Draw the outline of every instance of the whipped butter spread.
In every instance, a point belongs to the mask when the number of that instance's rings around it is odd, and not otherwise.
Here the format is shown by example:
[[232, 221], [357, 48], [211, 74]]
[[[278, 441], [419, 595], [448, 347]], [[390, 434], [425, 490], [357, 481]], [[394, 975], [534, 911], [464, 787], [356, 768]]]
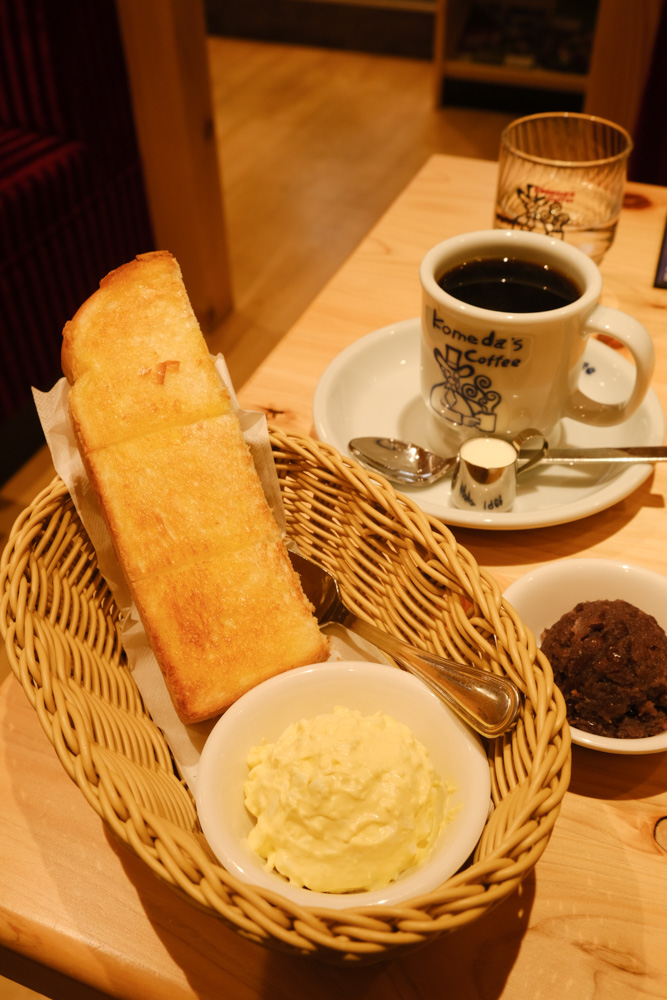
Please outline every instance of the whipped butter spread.
[[279, 872], [292, 883], [315, 891], [340, 893], [384, 888], [427, 856], [443, 821], [445, 793], [427, 752], [407, 726], [382, 713], [364, 716], [359, 711], [337, 706], [332, 713], [301, 720], [289, 726], [274, 743], [263, 743], [249, 751], [249, 775], [244, 785], [245, 805], [257, 821], [249, 836], [249, 845], [266, 861], [265, 868]]

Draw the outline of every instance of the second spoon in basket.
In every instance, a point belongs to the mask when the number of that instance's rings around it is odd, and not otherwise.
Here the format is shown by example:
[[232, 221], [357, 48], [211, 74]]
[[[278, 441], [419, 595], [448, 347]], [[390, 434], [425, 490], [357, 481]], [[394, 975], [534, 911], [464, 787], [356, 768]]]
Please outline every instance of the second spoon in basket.
[[400, 666], [420, 679], [472, 728], [483, 736], [494, 738], [509, 730], [515, 723], [521, 707], [520, 692], [514, 683], [508, 679], [469, 665], [463, 664], [420, 650], [361, 619], [343, 604], [336, 579], [323, 566], [290, 550], [291, 561], [300, 578], [304, 592], [313, 605], [320, 626], [336, 623], [354, 632], [391, 656]]

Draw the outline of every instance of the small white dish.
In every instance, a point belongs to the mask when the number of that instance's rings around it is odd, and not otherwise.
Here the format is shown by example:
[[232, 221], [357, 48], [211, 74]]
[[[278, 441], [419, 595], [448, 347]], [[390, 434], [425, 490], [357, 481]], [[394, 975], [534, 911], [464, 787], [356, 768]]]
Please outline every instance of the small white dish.
[[[314, 429], [319, 439], [333, 445], [344, 455], [348, 455], [348, 440], [361, 435], [393, 437], [430, 447], [426, 413], [420, 393], [420, 320], [413, 318], [373, 332], [350, 345], [331, 362], [319, 380], [313, 400]], [[400, 486], [400, 492], [411, 497], [426, 513], [440, 518], [448, 524], [485, 529], [510, 530], [549, 526], [581, 519], [611, 506], [636, 490], [653, 472], [652, 464], [624, 466], [542, 466], [527, 474], [519, 483], [512, 510], [498, 512], [456, 508], [451, 501], [451, 479], [420, 487]], [[563, 420], [561, 438], [550, 443], [562, 447], [590, 447], [663, 444], [665, 429], [664, 415], [655, 392], [650, 389], [639, 409], [628, 421], [611, 428], [595, 428], [567, 418]], [[588, 342], [581, 375], [582, 390], [602, 402], [620, 401], [628, 396], [634, 377], [634, 367], [618, 352], [592, 337]]]
[[[490, 779], [488, 761], [479, 738], [415, 677], [396, 668], [369, 662], [345, 661], [296, 668], [262, 683], [240, 698], [216, 723], [203, 749], [197, 778], [196, 803], [204, 836], [224, 867], [243, 881], [272, 891], [301, 906], [341, 909], [383, 904], [394, 905], [433, 890], [454, 874], [472, 853], [487, 820], [490, 806]], [[384, 890], [343, 894], [323, 893], [292, 885], [274, 871], [265, 871], [263, 860], [248, 846], [247, 839], [254, 822], [244, 805], [243, 786], [248, 774], [247, 757], [250, 749], [264, 740], [273, 741], [293, 722], [331, 712], [338, 704], [366, 715], [381, 711], [406, 724], [427, 750], [441, 782], [452, 786], [446, 808], [449, 816], [430, 854], [421, 866], [406, 873]]]
[[[598, 559], [580, 559], [568, 558], [542, 566], [526, 574], [506, 589], [503, 596], [517, 611], [526, 627], [532, 631], [538, 644], [545, 629], [550, 627], [579, 602], [602, 599], [609, 600], [619, 599], [627, 601], [655, 618], [660, 626], [667, 631], [667, 578], [656, 572], [630, 564]], [[667, 731], [655, 736], [635, 739], [624, 739], [600, 736], [571, 727], [572, 742], [578, 745], [614, 754], [649, 754], [667, 750]]]

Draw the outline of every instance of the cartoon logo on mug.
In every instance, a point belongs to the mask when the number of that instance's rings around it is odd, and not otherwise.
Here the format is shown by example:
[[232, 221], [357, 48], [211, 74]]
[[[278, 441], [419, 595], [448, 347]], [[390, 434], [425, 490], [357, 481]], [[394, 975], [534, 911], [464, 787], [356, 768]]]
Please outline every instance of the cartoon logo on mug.
[[442, 333], [443, 349], [436, 347], [433, 351], [433, 356], [443, 376], [443, 380], [432, 385], [429, 401], [433, 409], [451, 424], [480, 431], [486, 434], [494, 434], [497, 428], [497, 409], [502, 400], [502, 394], [494, 385], [490, 372], [497, 368], [503, 370], [518, 368], [528, 360], [530, 338], [500, 336], [492, 329], [483, 337], [467, 334], [447, 326], [434, 308], [432, 315], [432, 328]]
[[490, 434], [494, 433], [496, 428], [496, 419], [495, 410], [502, 398], [499, 392], [493, 390], [491, 378], [484, 374], [475, 374], [475, 368], [470, 364], [462, 364], [462, 352], [448, 344], [444, 354], [438, 349], [434, 349], [434, 357], [444, 375], [444, 381], [433, 385], [431, 392], [431, 406], [448, 421], [466, 427], [473, 427]]

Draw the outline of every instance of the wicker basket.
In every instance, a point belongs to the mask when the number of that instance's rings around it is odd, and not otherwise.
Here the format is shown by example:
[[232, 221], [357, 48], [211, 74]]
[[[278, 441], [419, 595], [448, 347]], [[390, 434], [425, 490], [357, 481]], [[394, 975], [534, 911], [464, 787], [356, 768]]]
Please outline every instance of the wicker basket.
[[494, 807], [473, 857], [463, 869], [430, 894], [393, 909], [311, 910], [288, 904], [277, 895], [242, 884], [217, 864], [200, 831], [192, 796], [175, 771], [167, 741], [146, 712], [119, 641], [116, 608], [96, 564], [96, 557], [62, 481], [56, 478], [18, 518], [2, 558], [0, 626], [11, 665], [66, 771], [111, 830], [171, 887], [239, 933], [263, 945], [340, 963], [371, 962], [413, 948], [470, 922], [510, 895], [535, 865], [547, 844], [569, 781], [570, 741], [562, 696], [553, 683], [551, 669], [511, 607], [504, 604], [497, 584], [456, 541], [448, 529], [380, 479], [326, 445], [271, 428], [270, 435], [281, 486], [289, 532], [304, 553], [323, 561], [339, 578], [345, 603], [371, 621], [418, 646], [510, 676], [526, 695], [520, 721], [509, 736], [487, 743]]

